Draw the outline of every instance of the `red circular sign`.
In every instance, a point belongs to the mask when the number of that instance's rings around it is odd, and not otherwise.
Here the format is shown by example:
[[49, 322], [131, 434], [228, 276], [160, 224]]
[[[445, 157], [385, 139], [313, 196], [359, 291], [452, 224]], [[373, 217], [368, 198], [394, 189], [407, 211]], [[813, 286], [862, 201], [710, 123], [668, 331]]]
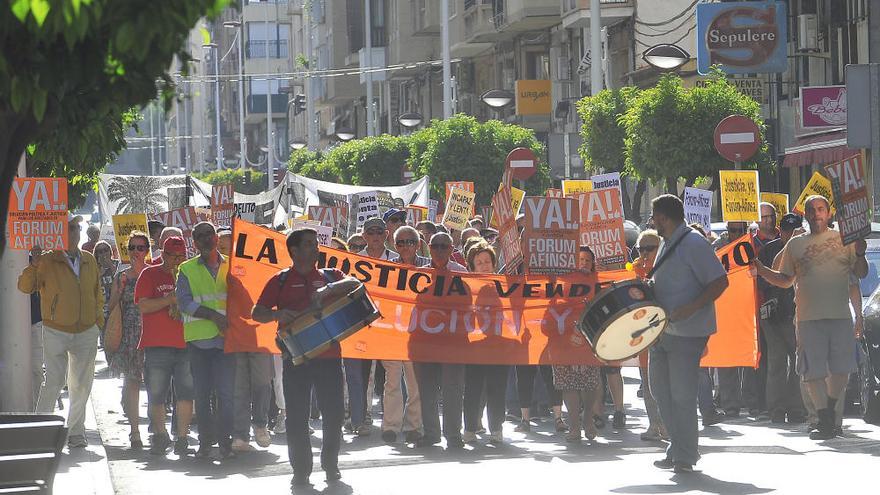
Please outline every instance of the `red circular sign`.
[[753, 156], [760, 146], [760, 132], [756, 124], [749, 118], [738, 115], [732, 115], [723, 119], [716, 127], [714, 133], [714, 145], [719, 154], [726, 159], [733, 162], [739, 162], [747, 160]]
[[507, 156], [505, 165], [511, 172], [511, 176], [518, 180], [526, 180], [535, 174], [537, 165], [537, 158], [531, 150], [522, 146], [511, 151]]

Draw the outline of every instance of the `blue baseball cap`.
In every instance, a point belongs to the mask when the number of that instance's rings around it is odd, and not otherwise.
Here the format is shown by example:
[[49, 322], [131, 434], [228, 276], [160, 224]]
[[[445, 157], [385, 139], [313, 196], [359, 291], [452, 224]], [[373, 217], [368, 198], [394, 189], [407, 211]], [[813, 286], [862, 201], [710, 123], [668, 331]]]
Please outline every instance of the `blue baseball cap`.
[[385, 212], [383, 216], [383, 220], [387, 223], [390, 219], [397, 216], [401, 216], [405, 221], [406, 215], [406, 211], [394, 208], [390, 208]]

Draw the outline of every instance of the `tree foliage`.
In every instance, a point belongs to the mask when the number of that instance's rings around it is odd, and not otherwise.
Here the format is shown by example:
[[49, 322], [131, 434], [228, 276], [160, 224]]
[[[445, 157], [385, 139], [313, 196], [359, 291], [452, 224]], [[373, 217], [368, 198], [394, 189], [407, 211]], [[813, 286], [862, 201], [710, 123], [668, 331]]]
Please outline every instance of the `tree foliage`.
[[192, 175], [198, 179], [213, 185], [233, 183], [235, 192], [252, 195], [265, 191], [267, 184], [265, 173], [250, 169], [228, 168], [230, 169], [216, 170], [208, 173]]
[[339, 177], [343, 183], [367, 186], [378, 186], [399, 184], [402, 177], [402, 170], [409, 158], [409, 143], [407, 138], [385, 134], [379, 136], [353, 140], [342, 144], [329, 151], [324, 157], [325, 165]]
[[538, 170], [525, 184], [527, 193], [533, 195], [542, 195], [550, 183], [549, 167], [542, 159], [545, 147], [535, 138], [534, 130], [493, 120], [481, 124], [472, 116], [460, 114], [445, 120], [433, 120], [429, 126], [410, 135], [410, 165], [416, 176], [429, 175], [431, 182], [431, 189], [433, 198], [445, 198], [445, 181], [471, 181], [475, 183], [478, 204], [489, 204], [499, 185], [508, 153], [516, 147], [530, 148], [539, 159]]
[[[67, 175], [72, 183], [79, 184], [80, 166], [92, 157], [107, 157], [122, 149], [118, 127], [123, 125], [129, 108], [142, 106], [161, 93], [166, 99], [174, 95], [168, 70], [174, 56], [184, 61], [190, 59], [185, 50], [187, 35], [200, 18], [217, 14], [228, 4], [228, 0], [171, 0], [159, 2], [148, 0], [15, 0], [0, 7], [0, 30], [3, 34], [0, 55], [0, 209], [0, 228], [4, 229], [11, 182], [16, 173], [19, 159], [26, 146], [34, 145], [40, 171], [46, 175]], [[95, 173], [91, 170], [85, 170], [85, 182]], [[110, 129], [102, 131], [92, 126], [109, 125]], [[106, 164], [99, 161], [90, 166], [99, 168]], [[0, 251], [5, 244], [5, 237], [0, 239]]]

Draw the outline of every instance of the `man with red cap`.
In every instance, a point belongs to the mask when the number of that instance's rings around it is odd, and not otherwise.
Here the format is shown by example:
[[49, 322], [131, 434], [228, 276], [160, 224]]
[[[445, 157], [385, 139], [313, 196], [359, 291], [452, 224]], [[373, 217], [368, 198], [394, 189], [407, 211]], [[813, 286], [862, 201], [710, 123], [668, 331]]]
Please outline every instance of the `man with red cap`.
[[182, 237], [173, 236], [165, 239], [162, 248], [162, 263], [143, 270], [136, 283], [134, 297], [142, 316], [142, 333], [138, 348], [144, 350], [145, 362], [144, 371], [149, 407], [148, 411], [152, 428], [150, 453], [156, 455], [164, 455], [171, 442], [165, 423], [165, 401], [173, 381], [175, 392], [177, 429], [173, 452], [181, 457], [189, 453], [187, 435], [193, 412], [193, 380], [190, 368], [189, 356], [184, 339], [182, 322], [175, 292], [178, 267], [186, 258], [186, 245]]

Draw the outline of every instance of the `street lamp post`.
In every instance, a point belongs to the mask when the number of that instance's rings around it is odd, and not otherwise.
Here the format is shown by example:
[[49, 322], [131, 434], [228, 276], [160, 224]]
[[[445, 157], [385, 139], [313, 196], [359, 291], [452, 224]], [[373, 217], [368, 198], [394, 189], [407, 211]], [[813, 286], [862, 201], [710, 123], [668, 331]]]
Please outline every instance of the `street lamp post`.
[[335, 135], [338, 139], [343, 142], [348, 142], [355, 138], [356, 134], [351, 128], [341, 128], [336, 131]]
[[214, 57], [215, 77], [215, 113], [216, 135], [216, 154], [217, 170], [223, 170], [223, 152], [221, 139], [220, 108], [219, 52], [219, 46], [215, 43], [202, 44], [204, 48], [212, 49], [214, 50], [213, 59]]
[[239, 117], [239, 129], [240, 151], [239, 167], [243, 171], [246, 165], [246, 145], [244, 123], [245, 118], [244, 95], [244, 77], [243, 54], [243, 23], [239, 20], [227, 21], [223, 23], [224, 27], [237, 29], [236, 40], [238, 44], [238, 67]]
[[682, 66], [690, 60], [690, 55], [683, 49], [673, 44], [659, 44], [646, 49], [641, 58], [651, 66], [662, 71], [672, 71]]
[[495, 89], [487, 91], [481, 95], [480, 100], [496, 112], [496, 119], [500, 116], [502, 109], [508, 106], [514, 101], [515, 96], [510, 90]]

